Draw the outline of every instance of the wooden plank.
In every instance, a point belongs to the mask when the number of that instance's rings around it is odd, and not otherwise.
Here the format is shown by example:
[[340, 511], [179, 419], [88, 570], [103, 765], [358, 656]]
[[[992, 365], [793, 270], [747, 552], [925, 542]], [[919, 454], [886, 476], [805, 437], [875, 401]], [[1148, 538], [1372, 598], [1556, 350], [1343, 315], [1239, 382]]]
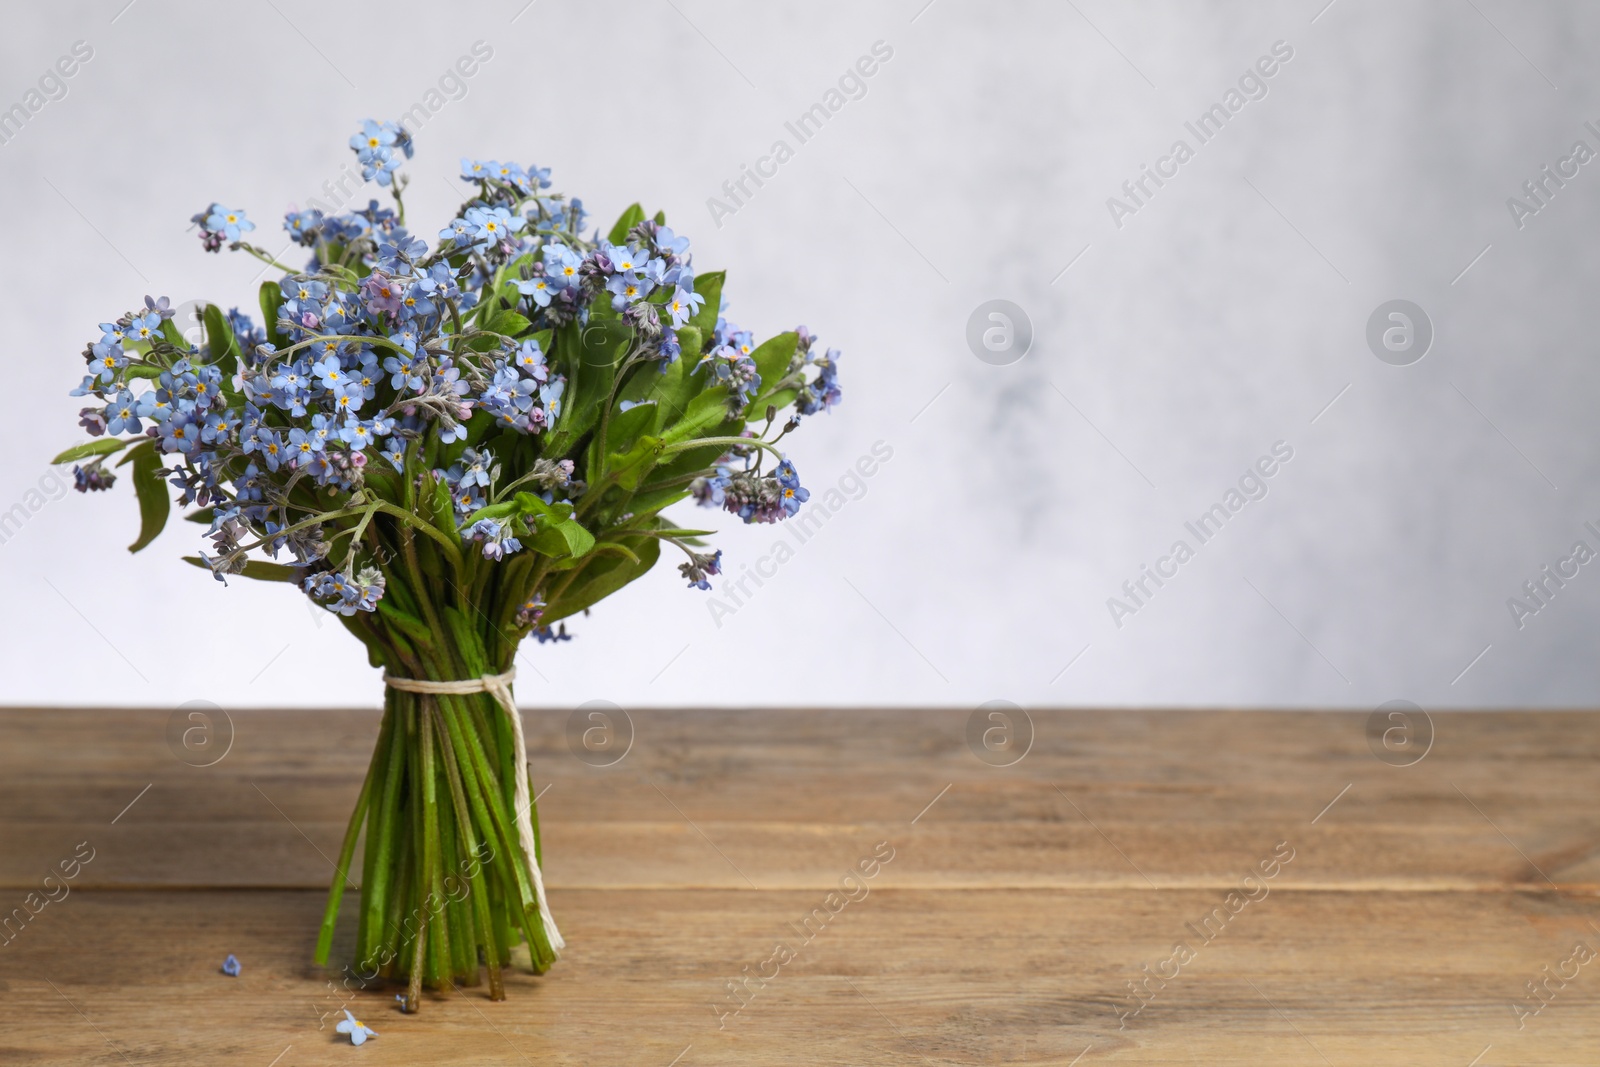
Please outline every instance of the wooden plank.
[[[1434, 715], [1435, 745], [1415, 766], [1387, 766], [1369, 750], [1365, 714], [1034, 711], [1035, 745], [1015, 767], [989, 768], [965, 748], [966, 711], [635, 712], [636, 742], [620, 764], [596, 769], [567, 750], [564, 710], [527, 713], [547, 838], [553, 906], [572, 947], [550, 976], [513, 978], [510, 1002], [436, 997], [418, 1018], [395, 1014], [389, 989], [361, 992], [353, 1003], [383, 1035], [358, 1053], [374, 1063], [701, 1063], [1216, 1063], [1591, 1064], [1600, 1050], [1599, 971], [1585, 965], [1521, 1026], [1513, 1005], [1571, 956], [1576, 941], [1600, 950], [1600, 851], [1592, 815], [1600, 788], [1600, 718], [1592, 713]], [[307, 965], [335, 849], [376, 733], [375, 713], [233, 711], [234, 746], [215, 767], [188, 767], [167, 747], [167, 711], [0, 710], [0, 915], [17, 906], [80, 841], [96, 850], [66, 899], [48, 905], [0, 948], [0, 1064], [209, 1062], [227, 1057], [274, 1067], [331, 1062], [353, 1054], [319, 1024], [329, 979]], [[870, 890], [806, 943], [793, 923], [821, 920], [842, 873], [883, 840], [897, 850]], [[722, 1027], [712, 1009], [747, 964], [759, 972], [781, 938], [799, 953]], [[1197, 951], [1124, 1028], [1142, 966], [1166, 967], [1179, 940]], [[1258, 901], [1226, 895], [1277, 849], [1294, 849]], [[246, 963], [238, 981], [216, 973], [230, 950]]]
[[[637, 712], [634, 749], [613, 768], [585, 766], [565, 748], [563, 712], [528, 712], [553, 884], [572, 887], [800, 887], [827, 883], [860, 837], [904, 825], [948, 785], [916, 830], [937, 839], [938, 861], [903, 877], [907, 886], [1218, 886], [1236, 877], [1263, 841], [1291, 835], [1309, 845], [1300, 875], [1309, 885], [1451, 889], [1540, 887], [1600, 891], [1600, 847], [1590, 815], [1600, 786], [1600, 717], [1584, 713], [1434, 715], [1437, 737], [1429, 756], [1410, 768], [1381, 764], [1367, 748], [1362, 714], [1034, 712], [1037, 742], [1018, 766], [996, 770], [975, 760], [963, 743], [964, 712]], [[165, 711], [27, 712], [0, 711], [0, 887], [25, 887], [80, 840], [100, 850], [83, 875], [85, 887], [210, 886], [308, 888], [325, 885], [377, 726], [374, 712], [234, 712], [234, 749], [214, 768], [180, 764], [164, 742]]]
[[[1465, 1065], [1491, 1045], [1486, 1065], [1591, 1064], [1600, 1043], [1600, 963], [1585, 968], [1522, 1028], [1511, 1006], [1527, 981], [1566, 958], [1575, 939], [1600, 944], [1588, 918], [1593, 904], [1548, 894], [1275, 892], [1245, 909], [1208, 945], [1184, 929], [1218, 902], [1216, 892], [872, 891], [804, 942], [790, 925], [823, 903], [817, 892], [685, 891], [557, 891], [553, 900], [573, 947], [548, 977], [512, 977], [508, 1002], [490, 1004], [479, 991], [429, 999], [417, 1017], [397, 1013], [391, 988], [352, 993], [350, 1005], [381, 1034], [359, 1052], [365, 1064], [666, 1064], [699, 1065], [1070, 1063]], [[306, 967], [321, 901], [311, 892], [77, 893], [44, 912], [0, 957], [5, 1010], [0, 1062], [17, 1065], [234, 1062], [282, 1067], [353, 1062], [324, 1017], [344, 1000]], [[1136, 1004], [1126, 989], [1143, 964], [1165, 960], [1180, 937], [1194, 942], [1195, 956], [1123, 1029], [1119, 1014]], [[781, 938], [797, 953], [732, 1016], [725, 988], [747, 964], [759, 970]], [[239, 980], [217, 973], [227, 951], [244, 962]]]

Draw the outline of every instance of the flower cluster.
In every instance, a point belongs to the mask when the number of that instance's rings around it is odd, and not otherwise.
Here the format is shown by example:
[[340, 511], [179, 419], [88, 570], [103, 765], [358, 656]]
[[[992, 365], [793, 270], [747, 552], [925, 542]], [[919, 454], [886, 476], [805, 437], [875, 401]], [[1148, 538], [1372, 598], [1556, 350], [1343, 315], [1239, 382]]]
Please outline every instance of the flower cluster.
[[[399, 611], [426, 616], [423, 599], [471, 588], [519, 634], [566, 640], [552, 623], [649, 568], [662, 541], [680, 545], [690, 560], [679, 569], [699, 589], [721, 571], [721, 553], [704, 554], [658, 512], [686, 496], [757, 523], [787, 519], [808, 498], [793, 465], [773, 446], [803, 418], [838, 403], [837, 350], [819, 356], [805, 327], [762, 344], [723, 315], [722, 274], [696, 274], [688, 240], [634, 206], [607, 235], [583, 236], [589, 218], [579, 200], [550, 192], [549, 169], [496, 161], [462, 160], [469, 197], [431, 244], [406, 226], [401, 165], [415, 150], [410, 133], [395, 123], [368, 120], [350, 140], [365, 178], [391, 190], [396, 204], [337, 213], [317, 204], [285, 213], [283, 228], [310, 259], [297, 270], [247, 241], [256, 226], [242, 211], [214, 203], [193, 217], [208, 252], [229, 246], [275, 265], [282, 274], [260, 288], [261, 324], [242, 311], [205, 307], [203, 344], [180, 335], [165, 297], [100, 325], [101, 336], [84, 350], [88, 372], [73, 395], [94, 398], [79, 419], [94, 441], [65, 453], [80, 491], [107, 490], [117, 478], [103, 463], [124, 447], [141, 501], [172, 488], [207, 526], [212, 550], [198, 557], [220, 580], [234, 574], [294, 582], [316, 602], [350, 620], [373, 613], [386, 595], [401, 595]], [[794, 413], [772, 441], [755, 434], [745, 422], [792, 406]], [[158, 533], [164, 506], [146, 509], [140, 548]]]

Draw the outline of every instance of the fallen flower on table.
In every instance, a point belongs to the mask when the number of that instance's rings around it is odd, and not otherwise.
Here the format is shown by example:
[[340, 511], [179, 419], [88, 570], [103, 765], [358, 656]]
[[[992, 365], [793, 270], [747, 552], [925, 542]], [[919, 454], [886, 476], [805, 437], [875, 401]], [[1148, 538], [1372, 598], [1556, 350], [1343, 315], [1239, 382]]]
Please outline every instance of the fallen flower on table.
[[349, 1034], [352, 1044], [358, 1046], [364, 1043], [368, 1037], [379, 1036], [378, 1033], [356, 1019], [349, 1010], [345, 1008], [344, 1013], [347, 1018], [336, 1025], [336, 1032], [343, 1034]]
[[230, 953], [226, 957], [221, 967], [222, 973], [231, 977], [238, 977], [241, 972], [241, 966], [235, 955]]

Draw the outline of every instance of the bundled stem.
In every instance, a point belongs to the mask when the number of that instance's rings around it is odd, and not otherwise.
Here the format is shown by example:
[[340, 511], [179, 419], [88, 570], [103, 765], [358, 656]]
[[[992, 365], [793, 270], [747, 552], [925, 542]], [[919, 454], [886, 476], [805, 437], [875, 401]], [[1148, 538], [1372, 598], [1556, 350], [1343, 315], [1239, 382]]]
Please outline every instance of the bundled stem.
[[[432, 695], [388, 688], [378, 741], [344, 840], [316, 948], [316, 963], [326, 965], [358, 838], [366, 830], [354, 957], [361, 976], [405, 979], [404, 1010], [418, 1011], [423, 990], [480, 984], [486, 968], [490, 999], [505, 999], [503, 972], [516, 939], [527, 941], [533, 972], [542, 974], [557, 958], [539, 911], [533, 867], [539, 858], [525, 854], [517, 833], [516, 775], [528, 772], [515, 764], [505, 712], [487, 692]], [[499, 665], [486, 640], [458, 610], [436, 607], [420, 580], [396, 599], [418, 605], [430, 620], [450, 627], [407, 635], [377, 619], [367, 639], [395, 666], [396, 676], [443, 682], [473, 679]]]

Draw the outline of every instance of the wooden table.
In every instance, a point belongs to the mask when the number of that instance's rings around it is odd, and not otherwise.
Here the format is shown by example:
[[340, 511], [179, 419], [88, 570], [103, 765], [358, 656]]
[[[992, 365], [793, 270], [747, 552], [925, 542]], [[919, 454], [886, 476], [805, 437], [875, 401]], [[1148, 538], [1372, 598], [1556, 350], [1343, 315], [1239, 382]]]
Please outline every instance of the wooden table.
[[[632, 749], [610, 767], [581, 763], [567, 747], [567, 710], [527, 712], [555, 912], [570, 948], [549, 976], [511, 978], [508, 1002], [491, 1004], [480, 992], [430, 997], [418, 1016], [399, 1015], [390, 988], [344, 995], [308, 963], [338, 841], [377, 730], [375, 712], [232, 712], [232, 748], [212, 767], [188, 766], [168, 743], [168, 711], [0, 710], [0, 915], [23, 905], [51, 867], [93, 850], [72, 881], [0, 947], [0, 1064], [675, 1064], [1217, 1064], [1408, 1065], [1595, 1064], [1600, 1053], [1600, 921], [1596, 810], [1600, 794], [1600, 717], [1593, 713], [1433, 714], [1433, 745], [1419, 762], [1374, 756], [1366, 713], [1036, 711], [1032, 749], [1012, 767], [989, 766], [968, 750], [967, 711], [635, 711]], [[345, 1000], [382, 1035], [356, 1050], [334, 1034], [332, 1012]], [[893, 857], [843, 895], [840, 879], [873, 851]], [[238, 979], [218, 972], [227, 952], [243, 961]], [[741, 1009], [726, 987], [748, 975]]]

